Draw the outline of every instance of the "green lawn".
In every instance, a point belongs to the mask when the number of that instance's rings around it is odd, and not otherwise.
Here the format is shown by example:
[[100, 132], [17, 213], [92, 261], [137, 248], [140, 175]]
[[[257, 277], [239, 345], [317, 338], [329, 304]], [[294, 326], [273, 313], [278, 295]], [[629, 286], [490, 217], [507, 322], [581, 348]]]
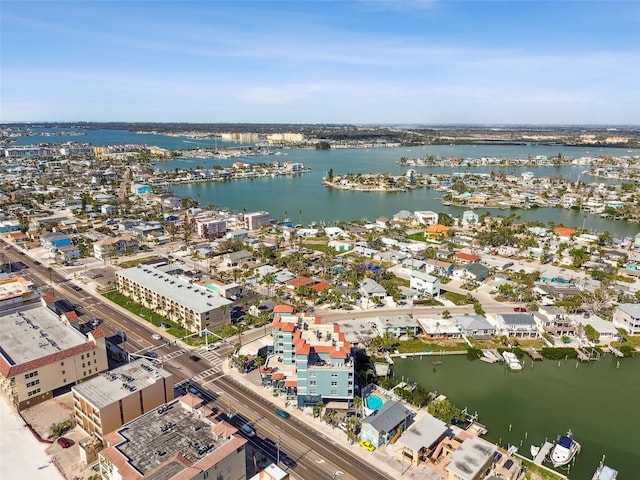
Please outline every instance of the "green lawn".
[[458, 342], [454, 340], [439, 342], [433, 342], [421, 337], [419, 337], [414, 339], [401, 341], [397, 349], [401, 353], [416, 353], [423, 352], [426, 350], [430, 350], [435, 353], [443, 350], [446, 351], [467, 351], [467, 344], [463, 342]]
[[446, 291], [443, 296], [450, 301], [459, 306], [464, 305], [472, 304], [473, 302], [469, 300], [468, 296], [454, 292]]
[[425, 235], [424, 237], [424, 232], [418, 232], [407, 236], [407, 238], [413, 240], [417, 241], [426, 242]]
[[137, 259], [125, 261], [118, 263], [118, 266], [122, 268], [129, 268], [134, 267], [142, 263], [151, 262], [162, 259], [163, 257], [156, 255], [145, 257]]

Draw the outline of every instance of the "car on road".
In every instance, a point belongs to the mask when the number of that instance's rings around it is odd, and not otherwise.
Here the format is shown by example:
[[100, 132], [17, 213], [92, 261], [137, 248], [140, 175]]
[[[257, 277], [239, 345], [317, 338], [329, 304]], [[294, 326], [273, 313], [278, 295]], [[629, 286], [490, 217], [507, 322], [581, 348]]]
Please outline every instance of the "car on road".
[[244, 424], [241, 428], [241, 430], [243, 433], [249, 437], [253, 437], [255, 436], [255, 432], [253, 428], [247, 424]]
[[192, 361], [196, 362], [200, 361], [200, 357], [199, 357], [196, 355], [190, 355], [190, 357], [189, 357]]
[[286, 411], [282, 409], [276, 409], [275, 414], [284, 419], [286, 419], [290, 418], [290, 414]]
[[41, 262], [37, 261], [34, 261], [34, 265], [41, 265]]
[[72, 286], [73, 290], [78, 292], [82, 291], [82, 288], [76, 285], [74, 285]]
[[152, 351], [147, 351], [144, 355], [149, 358], [155, 359], [159, 356], [158, 355], [156, 352]]
[[216, 343], [212, 344], [210, 344], [207, 348], [208, 351], [212, 351], [217, 350], [220, 346], [220, 344]]
[[92, 318], [89, 322], [91, 326], [95, 328], [99, 326], [102, 322], [102, 320], [98, 318]]
[[520, 307], [514, 307], [514, 312], [518, 312], [522, 313], [527, 312], [527, 308], [523, 306], [518, 306]]
[[359, 443], [360, 446], [368, 451], [370, 451], [371, 452], [375, 450], [375, 446], [372, 445], [369, 441], [365, 440], [361, 440]]
[[57, 440], [57, 442], [61, 447], [66, 449], [67, 448], [71, 447], [73, 445], [73, 441], [70, 440], [64, 437], [59, 437]]
[[154, 340], [161, 340], [162, 338], [162, 336], [156, 333], [155, 333], [150, 337]]

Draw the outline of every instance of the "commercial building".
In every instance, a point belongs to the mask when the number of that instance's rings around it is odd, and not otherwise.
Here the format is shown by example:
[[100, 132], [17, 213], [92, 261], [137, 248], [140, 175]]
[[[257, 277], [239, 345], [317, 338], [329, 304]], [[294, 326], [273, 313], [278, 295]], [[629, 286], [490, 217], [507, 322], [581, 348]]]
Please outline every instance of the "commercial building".
[[24, 409], [51, 398], [54, 390], [86, 380], [106, 370], [107, 366], [107, 358], [104, 332], [99, 328], [85, 336], [75, 328], [59, 319], [54, 312], [43, 306], [28, 306], [12, 310], [0, 317], [0, 390], [18, 410]]
[[268, 212], [253, 212], [244, 214], [244, 226], [249, 230], [257, 230], [265, 226], [270, 225], [270, 217]]
[[132, 362], [100, 375], [78, 385], [72, 387], [74, 414], [78, 425], [88, 433], [103, 441], [104, 435], [116, 430], [124, 424], [153, 409], [174, 399], [173, 389], [174, 385], [172, 374], [164, 369], [155, 367], [151, 361], [145, 358], [139, 358]]
[[130, 235], [123, 235], [123, 236], [111, 238], [107, 238], [94, 242], [94, 257], [98, 259], [104, 259], [108, 258], [134, 254], [138, 252], [140, 245], [140, 243], [138, 239]]
[[0, 280], [0, 312], [5, 311], [28, 304], [39, 298], [38, 291], [36, 290], [31, 282], [22, 277], [13, 277]]
[[193, 395], [189, 394], [142, 415], [105, 436], [105, 448], [99, 454], [100, 474], [104, 480], [158, 480], [162, 479], [199, 480], [209, 479], [242, 480], [246, 478], [246, 440], [237, 434], [237, 429], [226, 422], [213, 419], [211, 410], [202, 406], [202, 401]]
[[128, 296], [134, 301], [143, 305], [177, 323], [192, 332], [200, 331], [206, 328], [213, 331], [219, 330], [225, 324], [225, 316], [222, 307], [230, 305], [231, 301], [208, 289], [181, 279], [148, 265], [139, 265], [135, 267], [116, 271], [116, 284], [118, 292]]
[[[355, 368], [350, 345], [346, 340], [338, 324], [320, 324], [320, 318], [307, 314], [298, 314], [286, 312], [280, 312], [275, 315], [273, 323], [273, 356], [268, 363], [280, 371], [273, 375], [275, 381], [274, 386], [285, 390], [291, 398], [295, 397], [299, 407], [313, 406], [321, 401], [326, 405], [348, 407], [353, 400]], [[282, 310], [276, 307], [274, 311]]]

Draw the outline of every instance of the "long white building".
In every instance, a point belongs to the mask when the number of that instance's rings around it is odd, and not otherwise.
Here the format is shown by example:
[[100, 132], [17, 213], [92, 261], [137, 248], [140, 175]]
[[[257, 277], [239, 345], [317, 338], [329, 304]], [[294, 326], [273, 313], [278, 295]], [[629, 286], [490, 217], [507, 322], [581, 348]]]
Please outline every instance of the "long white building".
[[193, 284], [148, 265], [137, 265], [139, 266], [121, 270], [116, 272], [116, 283], [118, 292], [128, 296], [134, 301], [141, 304], [150, 309], [165, 316], [170, 320], [193, 332], [201, 331], [206, 328], [212, 331], [219, 330], [225, 323], [226, 315], [222, 308], [233, 303], [221, 295], [205, 287]]

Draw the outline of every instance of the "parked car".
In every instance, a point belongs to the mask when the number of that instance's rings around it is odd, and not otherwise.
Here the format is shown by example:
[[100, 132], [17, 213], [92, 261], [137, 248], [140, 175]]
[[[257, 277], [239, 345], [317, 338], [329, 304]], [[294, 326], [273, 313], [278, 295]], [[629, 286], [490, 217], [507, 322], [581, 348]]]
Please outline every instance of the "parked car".
[[159, 356], [158, 355], [156, 352], [152, 351], [147, 351], [144, 355], [149, 358], [155, 359]]
[[160, 340], [162, 339], [161, 335], [160, 335], [156, 333], [155, 333], [151, 336], [152, 338], [152, 339], [156, 340]]
[[372, 452], [373, 451], [375, 450], [375, 446], [372, 445], [369, 441], [365, 440], [361, 440], [359, 443], [359, 445], [368, 451]]
[[70, 440], [64, 437], [59, 437], [57, 440], [57, 442], [61, 447], [66, 449], [67, 448], [71, 447], [73, 444], [74, 443]]
[[514, 307], [514, 312], [527, 312], [527, 308], [523, 306], [519, 306], [521, 307]]

